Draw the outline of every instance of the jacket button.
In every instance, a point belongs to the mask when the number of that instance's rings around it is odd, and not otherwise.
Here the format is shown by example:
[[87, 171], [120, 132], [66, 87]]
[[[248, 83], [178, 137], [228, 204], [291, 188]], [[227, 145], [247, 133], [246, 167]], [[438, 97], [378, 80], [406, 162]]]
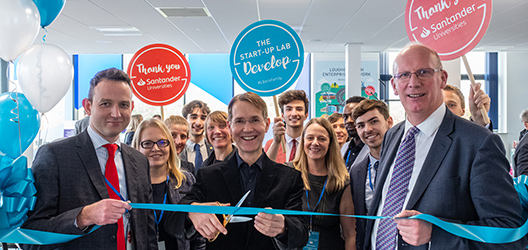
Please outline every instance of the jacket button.
[[110, 235], [109, 239], [110, 237], [110, 240], [115, 241], [116, 239], [116, 235]]

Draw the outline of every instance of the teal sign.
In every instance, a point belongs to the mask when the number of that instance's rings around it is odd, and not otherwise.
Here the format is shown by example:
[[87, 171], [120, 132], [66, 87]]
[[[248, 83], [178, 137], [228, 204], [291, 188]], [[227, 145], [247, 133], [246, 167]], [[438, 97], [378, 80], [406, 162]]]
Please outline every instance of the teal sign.
[[290, 87], [297, 79], [302, 71], [304, 59], [304, 51], [302, 43], [296, 32], [289, 26], [279, 21], [273, 20], [262, 20], [254, 23], [245, 28], [238, 36], [235, 41], [231, 50], [230, 57], [231, 71], [234, 78], [244, 90], [254, 92], [262, 96], [271, 96], [280, 94]]

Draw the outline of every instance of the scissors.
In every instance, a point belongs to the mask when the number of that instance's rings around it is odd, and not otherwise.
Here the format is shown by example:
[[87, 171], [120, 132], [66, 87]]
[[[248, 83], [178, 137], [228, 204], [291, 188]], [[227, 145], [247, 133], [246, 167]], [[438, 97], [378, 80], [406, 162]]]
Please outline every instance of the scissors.
[[[224, 221], [223, 220], [223, 225], [225, 228], [227, 224], [230, 223], [235, 223], [251, 221], [253, 219], [250, 217], [240, 216], [236, 216], [232, 215], [238, 211], [239, 210], [235, 210], [233, 214], [228, 215], [223, 215]], [[240, 207], [243, 203], [251, 191], [250, 189], [237, 203], [235, 206], [236, 207]], [[217, 232], [216, 236], [212, 239], [208, 241], [211, 242], [215, 240], [218, 236], [220, 233], [221, 232]]]

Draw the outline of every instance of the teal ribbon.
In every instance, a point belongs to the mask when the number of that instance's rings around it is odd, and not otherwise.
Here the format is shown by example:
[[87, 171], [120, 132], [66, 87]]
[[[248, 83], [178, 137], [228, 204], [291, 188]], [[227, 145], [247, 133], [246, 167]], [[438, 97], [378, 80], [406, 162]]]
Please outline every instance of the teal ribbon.
[[[462, 238], [485, 243], [502, 244], [516, 241], [524, 237], [528, 232], [528, 220], [520, 228], [505, 228], [482, 226], [460, 224], [443, 221], [431, 215], [425, 214], [420, 214], [410, 217], [397, 219], [420, 219], [428, 222], [452, 234]], [[188, 212], [218, 214], [249, 215], [255, 215], [261, 212], [270, 214], [318, 216], [340, 216], [369, 219], [382, 219], [390, 217], [376, 216], [346, 215], [301, 211], [278, 209], [270, 209], [247, 207], [202, 206], [196, 205], [158, 204], [130, 203], [133, 209], [148, 209], [178, 212]], [[0, 242], [28, 244], [53, 244], [62, 243], [84, 236], [82, 235], [71, 235], [39, 231], [24, 229], [0, 229]], [[524, 209], [528, 211], [528, 176], [523, 176], [514, 179], [514, 185], [520, 197]], [[16, 210], [17, 206], [12, 205], [8, 208]], [[91, 232], [97, 229], [99, 227], [94, 227]], [[3, 219], [0, 213], [0, 221]], [[0, 170], [1, 175], [3, 170]]]
[[27, 158], [24, 156], [14, 159], [6, 155], [2, 155], [0, 162], [0, 229], [9, 229], [19, 227], [27, 218], [27, 212], [33, 209], [36, 201], [36, 190], [34, 186], [34, 180], [31, 170], [27, 168]]

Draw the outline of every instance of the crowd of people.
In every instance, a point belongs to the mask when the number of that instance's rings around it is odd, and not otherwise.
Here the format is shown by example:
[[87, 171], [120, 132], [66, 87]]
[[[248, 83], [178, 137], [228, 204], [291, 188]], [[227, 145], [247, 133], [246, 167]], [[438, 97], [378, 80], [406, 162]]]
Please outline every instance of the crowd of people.
[[[91, 80], [89, 95], [83, 102], [90, 125], [76, 136], [42, 146], [37, 153], [32, 167], [38, 199], [23, 228], [86, 236], [58, 245], [25, 245], [25, 249], [306, 249], [522, 249], [528, 245], [526, 238], [506, 244], [486, 244], [459, 237], [421, 220], [404, 218], [421, 213], [430, 214], [446, 221], [470, 225], [516, 228], [524, 224], [521, 205], [509, 174], [510, 166], [502, 143], [482, 109], [489, 110], [491, 100], [478, 85], [472, 86], [467, 102], [458, 88], [447, 84], [448, 75], [435, 51], [421, 44], [411, 44], [403, 49], [396, 58], [391, 83], [406, 112], [406, 120], [394, 125], [389, 108], [383, 101], [354, 96], [347, 100], [342, 112], [308, 120], [309, 100], [303, 90], [289, 90], [280, 95], [278, 101], [282, 115], [270, 121], [265, 101], [252, 91], [237, 95], [230, 101], [227, 112], [211, 110], [204, 101], [194, 100], [183, 106], [182, 116], [172, 115], [163, 121], [155, 117], [143, 120], [142, 115], [133, 115], [131, 81], [125, 72], [114, 68], [101, 71]], [[240, 200], [243, 207], [282, 209], [334, 214], [383, 216], [390, 219], [370, 220], [354, 217], [286, 215], [264, 212], [235, 219], [231, 217], [206, 213], [132, 209], [129, 203], [183, 204], [213, 206], [235, 206]], [[515, 158], [515, 175], [526, 174], [528, 170], [528, 140], [522, 134]], [[469, 121], [463, 118], [466, 102], [472, 115]], [[271, 128], [274, 137], [264, 143], [264, 135]], [[118, 136], [130, 124], [123, 143]], [[528, 110], [521, 117], [528, 129]], [[102, 226], [92, 232], [95, 225]]]

